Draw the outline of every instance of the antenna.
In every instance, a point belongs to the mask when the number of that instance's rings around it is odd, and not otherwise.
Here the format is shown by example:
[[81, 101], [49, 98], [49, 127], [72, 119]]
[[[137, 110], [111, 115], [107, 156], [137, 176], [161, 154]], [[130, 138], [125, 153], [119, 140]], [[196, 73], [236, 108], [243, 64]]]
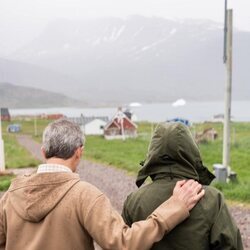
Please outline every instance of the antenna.
[[224, 50], [223, 59], [224, 65], [227, 61], [227, 34], [228, 30], [227, 23], [227, 0], [225, 0], [225, 4], [224, 17]]
[[4, 155], [5, 157], [4, 152], [4, 142], [2, 138], [2, 121], [1, 123], [2, 119], [2, 108], [0, 108], [0, 172], [6, 171], [5, 170], [5, 159]]

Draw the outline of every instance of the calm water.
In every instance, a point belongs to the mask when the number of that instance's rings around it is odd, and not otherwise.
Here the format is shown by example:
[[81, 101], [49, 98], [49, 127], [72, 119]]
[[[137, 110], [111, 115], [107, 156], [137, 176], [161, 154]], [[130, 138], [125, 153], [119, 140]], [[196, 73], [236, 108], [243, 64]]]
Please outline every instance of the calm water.
[[[143, 104], [139, 107], [132, 107], [131, 109], [136, 116], [138, 121], [142, 121], [159, 122], [163, 121], [177, 117], [180, 117], [188, 119], [192, 122], [199, 122], [212, 120], [214, 115], [218, 114], [222, 114], [224, 111], [224, 102], [187, 102], [186, 106], [173, 107], [171, 103], [165, 103]], [[61, 113], [69, 117], [76, 117], [82, 114], [85, 116], [107, 116], [110, 118], [114, 115], [117, 109], [116, 107], [112, 108], [59, 108], [37, 109], [11, 109], [10, 111], [11, 115], [33, 115], [44, 114]], [[234, 101], [232, 104], [232, 119], [236, 121], [250, 121], [250, 101]]]

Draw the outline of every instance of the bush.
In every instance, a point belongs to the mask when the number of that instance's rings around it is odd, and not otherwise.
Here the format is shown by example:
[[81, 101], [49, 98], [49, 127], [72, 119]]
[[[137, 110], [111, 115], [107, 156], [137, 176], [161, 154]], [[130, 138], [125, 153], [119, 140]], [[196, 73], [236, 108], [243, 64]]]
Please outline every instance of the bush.
[[0, 191], [6, 191], [9, 187], [11, 183], [11, 180], [16, 176], [12, 175], [7, 175], [5, 176], [0, 176]]

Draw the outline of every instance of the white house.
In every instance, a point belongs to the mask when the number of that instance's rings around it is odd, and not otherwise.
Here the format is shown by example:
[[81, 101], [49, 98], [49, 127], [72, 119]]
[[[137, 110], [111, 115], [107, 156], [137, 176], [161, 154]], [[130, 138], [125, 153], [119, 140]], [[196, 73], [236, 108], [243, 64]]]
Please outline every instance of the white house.
[[108, 117], [95, 117], [93, 116], [89, 117], [81, 115], [80, 117], [74, 118], [68, 118], [72, 121], [78, 124], [85, 135], [103, 135], [104, 133], [104, 128], [109, 120]]
[[104, 133], [104, 128], [107, 123], [107, 122], [101, 119], [97, 118], [89, 122], [84, 125], [81, 125], [81, 128], [85, 135], [103, 135]]

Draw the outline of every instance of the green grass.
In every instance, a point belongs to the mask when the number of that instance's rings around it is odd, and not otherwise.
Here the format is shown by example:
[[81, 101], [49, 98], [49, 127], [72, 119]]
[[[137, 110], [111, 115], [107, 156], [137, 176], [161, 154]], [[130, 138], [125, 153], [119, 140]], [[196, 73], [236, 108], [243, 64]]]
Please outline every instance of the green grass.
[[[16, 135], [24, 133], [25, 134], [30, 135], [34, 135], [34, 123], [33, 119], [28, 121], [20, 121], [2, 122], [2, 130], [5, 149], [5, 162], [6, 168], [20, 168], [33, 167], [37, 166], [40, 162], [31, 155], [24, 147], [19, 144], [16, 138]], [[6, 131], [8, 124], [18, 123], [22, 125], [22, 131], [18, 133], [9, 133]], [[45, 120], [38, 120], [37, 123], [37, 128], [38, 134], [37, 138], [40, 138], [43, 130], [46, 125], [49, 122]]]
[[230, 200], [243, 202], [250, 203], [250, 192], [249, 194], [250, 186], [250, 182], [248, 181], [241, 181], [237, 183], [213, 183], [213, 186], [222, 191], [225, 197]]
[[[88, 136], [85, 149], [84, 157], [88, 159], [123, 169], [135, 175], [138, 171], [140, 167], [139, 163], [145, 158], [153, 130], [157, 124], [145, 123], [138, 123], [138, 132], [139, 136], [135, 139], [129, 139], [124, 141], [120, 140], [106, 140], [101, 136]], [[238, 183], [224, 184], [212, 184], [223, 192], [227, 199], [250, 203], [250, 129], [250, 123], [241, 123], [232, 123], [231, 130], [231, 169], [237, 173]], [[219, 135], [216, 141], [204, 143], [199, 145], [204, 164], [212, 171], [213, 169], [213, 164], [222, 162], [222, 147], [223, 125], [220, 123], [205, 123], [203, 124], [194, 124], [191, 128], [191, 132], [199, 132], [211, 127], [215, 128]], [[28, 152], [17, 143], [14, 135], [6, 133], [6, 126], [10, 123], [3, 122], [3, 130], [5, 143], [6, 163], [8, 167], [20, 167], [35, 166], [39, 163], [30, 156]], [[37, 128], [38, 136], [34, 138], [34, 120], [20, 122], [16, 121], [13, 122], [22, 124], [22, 133], [32, 135], [34, 139], [40, 142], [43, 129], [50, 121], [46, 120], [37, 120]]]
[[[230, 165], [231, 169], [237, 173], [238, 183], [225, 184], [218, 183], [212, 184], [216, 187], [222, 191], [227, 199], [246, 202], [250, 203], [250, 150], [250, 123], [231, 123], [231, 150]], [[204, 143], [199, 145], [203, 159], [203, 161], [208, 167], [211, 171], [214, 163], [222, 163], [222, 152], [223, 148], [222, 144], [223, 134], [223, 127], [221, 123], [214, 124], [209, 123], [195, 126], [196, 130], [213, 126], [219, 133], [219, 138], [213, 142]]]
[[17, 133], [18, 134], [24, 134], [32, 136], [35, 140], [36, 137], [40, 140], [41, 137], [44, 129], [48, 124], [52, 120], [42, 119], [38, 119], [35, 121], [34, 119], [30, 118], [29, 119], [21, 120], [13, 120], [9, 122], [4, 121], [2, 124], [3, 128], [2, 129], [3, 133], [8, 134], [6, 131], [8, 125], [13, 124], [20, 124], [21, 126], [21, 132]]
[[[135, 139], [129, 139], [124, 141], [118, 140], [109, 141], [100, 136], [88, 136], [87, 139], [85, 151], [85, 157], [89, 159], [124, 169], [131, 173], [136, 174], [140, 167], [139, 163], [145, 158], [152, 131], [155, 126], [148, 123], [140, 123], [138, 127], [139, 136]], [[231, 169], [237, 173], [238, 183], [234, 184], [230, 183], [229, 185], [213, 184], [222, 191], [227, 199], [246, 202], [250, 203], [250, 153], [250, 123], [232, 123], [231, 132]], [[204, 143], [199, 145], [204, 164], [213, 172], [213, 164], [222, 162], [222, 147], [223, 125], [220, 123], [205, 123], [203, 124], [194, 124], [191, 129], [194, 132], [199, 132], [207, 128], [211, 127], [215, 128], [219, 135], [216, 141]]]
[[[232, 130], [231, 137], [231, 161], [230, 165], [232, 170], [236, 171], [242, 181], [246, 181], [250, 182], [250, 153], [249, 155], [250, 149], [250, 123], [232, 123], [231, 132]], [[222, 143], [222, 124], [214, 124], [208, 123], [204, 124], [202, 128], [200, 124], [194, 127], [201, 129], [204, 128], [213, 127], [219, 132], [219, 136], [217, 140], [210, 142], [204, 143], [199, 145], [203, 159], [203, 162], [208, 166], [211, 171], [214, 163], [222, 163], [222, 152], [223, 148]]]
[[8, 189], [11, 183], [11, 180], [16, 176], [12, 175], [7, 175], [5, 176], [0, 176], [0, 191], [4, 191]]
[[[20, 121], [2, 122], [2, 130], [4, 143], [5, 159], [5, 164], [7, 169], [15, 168], [36, 167], [40, 162], [33, 157], [26, 149], [19, 144], [16, 138], [16, 134], [8, 133], [6, 130], [9, 124], [17, 123], [21, 124], [22, 128], [21, 132], [30, 135], [34, 136], [34, 123], [31, 119], [30, 121]], [[8, 189], [12, 179], [16, 176], [13, 175], [5, 175], [0, 177], [0, 191], [4, 191]], [[37, 130], [38, 134], [37, 138], [41, 137], [42, 132], [48, 121], [37, 121]]]
[[88, 136], [84, 154], [87, 159], [93, 159], [100, 162], [118, 167], [126, 170], [129, 172], [135, 172], [139, 167], [139, 162], [144, 159], [147, 148], [147, 144], [144, 138], [140, 137], [136, 139], [129, 139], [124, 141], [116, 140], [109, 141], [104, 139], [100, 136]]
[[84, 150], [84, 157], [88, 159], [96, 161], [117, 167], [125, 170], [132, 174], [136, 174], [140, 167], [140, 162], [144, 160], [145, 158], [149, 142], [154, 128], [155, 128], [156, 124], [146, 123], [148, 122], [139, 123], [138, 130], [138, 137], [134, 138], [126, 139], [125, 141], [119, 140], [105, 140], [103, 136], [87, 136], [86, 141], [86, 146]]
[[33, 167], [37, 166], [40, 162], [41, 161], [36, 160], [27, 150], [18, 143], [16, 137], [12, 134], [6, 135], [6, 133], [3, 137], [5, 148], [5, 162], [6, 168], [20, 168]]

